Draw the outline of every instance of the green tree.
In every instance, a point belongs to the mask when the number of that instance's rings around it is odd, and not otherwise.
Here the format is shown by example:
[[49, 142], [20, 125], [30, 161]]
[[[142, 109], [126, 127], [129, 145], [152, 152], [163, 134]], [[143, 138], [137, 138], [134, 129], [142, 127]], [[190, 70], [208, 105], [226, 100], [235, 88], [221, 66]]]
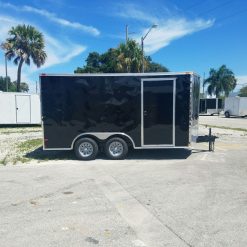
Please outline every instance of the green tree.
[[[7, 90], [6, 81], [6, 77], [4, 77], [0, 76], [0, 91], [6, 92], [5, 91]], [[11, 83], [10, 78], [11, 77], [7, 77], [8, 88], [10, 84]]]
[[43, 34], [30, 25], [17, 25], [16, 27], [12, 27], [9, 32], [9, 36], [4, 43], [1, 44], [2, 49], [4, 50], [6, 55], [9, 60], [14, 59], [14, 64], [18, 65], [17, 74], [17, 92], [21, 91], [20, 90], [21, 78], [21, 71], [23, 63], [30, 65], [32, 59], [34, 64], [38, 67], [44, 64], [47, 56], [44, 50], [45, 46], [44, 41]]
[[[17, 87], [17, 83], [16, 81], [12, 82], [11, 83], [10, 77], [7, 77], [8, 85], [8, 92], [16, 92]], [[6, 92], [6, 81], [5, 77], [0, 76], [0, 91]], [[29, 91], [29, 87], [27, 83], [25, 82], [21, 82], [20, 85], [20, 92], [27, 92]]]
[[[140, 47], [135, 40], [128, 40], [127, 43], [121, 43], [117, 49], [118, 57], [118, 61], [117, 65], [119, 72], [141, 72], [142, 68], [142, 51]], [[145, 68], [147, 66], [147, 62], [145, 58], [144, 63]]]
[[233, 72], [224, 65], [222, 65], [218, 70], [211, 68], [209, 73], [209, 77], [204, 81], [204, 86], [207, 85], [208, 85], [207, 90], [208, 94], [211, 95], [215, 94], [217, 98], [218, 97], [224, 94], [226, 96], [228, 96], [231, 91], [236, 87], [236, 83], [237, 81], [235, 77]]
[[[135, 40], [130, 40], [126, 43], [122, 43], [116, 48], [111, 48], [107, 51], [101, 55], [96, 52], [89, 53], [89, 54], [86, 60], [86, 65], [81, 68], [79, 67], [73, 72], [78, 73], [116, 73], [142, 72], [142, 52], [140, 47]], [[152, 61], [151, 57], [147, 56], [149, 57], [145, 57], [144, 62], [145, 72], [165, 72], [169, 70], [160, 64], [156, 63]]]
[[86, 66], [85, 66], [82, 68], [78, 67], [75, 71], [75, 73], [97, 73], [101, 71], [101, 61], [100, 63], [101, 55], [97, 52], [90, 52], [86, 60]]
[[245, 86], [241, 88], [239, 93], [238, 96], [243, 97], [247, 97], [247, 86]]
[[167, 68], [164, 66], [158, 63], [152, 61], [152, 58], [149, 56], [146, 57], [147, 63], [146, 73], [147, 72], [167, 72], [169, 71], [168, 68]]
[[92, 54], [91, 52], [86, 60], [87, 64], [87, 72], [94, 73], [96, 73], [100, 71], [100, 54], [96, 52], [92, 52]]
[[111, 48], [106, 52], [101, 55], [101, 72], [108, 73], [117, 73], [118, 71], [118, 65], [117, 67], [118, 61], [118, 50], [113, 48]]
[[[21, 82], [20, 85], [20, 92], [26, 92], [26, 94], [29, 90], [29, 85], [25, 82]], [[17, 82], [15, 81], [13, 82], [12, 82], [11, 86], [12, 84], [12, 86], [10, 90], [13, 92], [16, 92], [17, 84]]]

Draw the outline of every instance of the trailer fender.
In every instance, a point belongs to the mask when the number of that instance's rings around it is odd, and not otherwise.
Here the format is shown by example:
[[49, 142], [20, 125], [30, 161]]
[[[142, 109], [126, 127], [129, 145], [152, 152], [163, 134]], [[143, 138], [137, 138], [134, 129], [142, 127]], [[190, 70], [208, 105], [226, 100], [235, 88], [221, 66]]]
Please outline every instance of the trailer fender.
[[110, 138], [115, 137], [121, 137], [129, 143], [134, 148], [135, 148], [135, 144], [132, 138], [128, 135], [124, 133], [118, 132], [86, 132], [88, 133], [83, 133], [76, 136], [72, 142], [71, 147], [72, 150], [74, 147], [75, 142], [82, 137], [89, 137], [93, 139], [98, 142], [100, 141], [104, 141]]

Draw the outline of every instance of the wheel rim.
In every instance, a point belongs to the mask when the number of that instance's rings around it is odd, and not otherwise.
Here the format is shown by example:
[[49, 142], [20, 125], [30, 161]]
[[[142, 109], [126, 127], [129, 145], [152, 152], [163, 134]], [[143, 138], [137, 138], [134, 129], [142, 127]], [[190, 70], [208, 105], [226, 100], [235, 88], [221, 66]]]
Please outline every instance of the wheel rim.
[[88, 157], [92, 155], [94, 150], [93, 145], [89, 142], [84, 142], [80, 144], [79, 148], [79, 152], [82, 157]]
[[109, 146], [109, 150], [110, 154], [114, 157], [121, 156], [123, 154], [124, 148], [122, 143], [117, 141], [112, 142]]

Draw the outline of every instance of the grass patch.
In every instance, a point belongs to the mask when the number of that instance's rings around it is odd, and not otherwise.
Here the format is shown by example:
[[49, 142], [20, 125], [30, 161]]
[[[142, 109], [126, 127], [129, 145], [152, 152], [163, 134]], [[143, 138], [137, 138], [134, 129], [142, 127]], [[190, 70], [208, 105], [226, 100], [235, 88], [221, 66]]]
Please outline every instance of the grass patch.
[[16, 134], [14, 133], [19, 134], [23, 134], [33, 132], [31, 133], [36, 132], [41, 132], [41, 128], [40, 130], [27, 130], [13, 131], [7, 131], [9, 130], [5, 131], [0, 131], [1, 134]]
[[23, 152], [21, 153], [25, 152], [25, 153], [33, 150], [41, 146], [42, 146], [42, 139], [40, 138], [36, 139], [32, 139], [25, 141], [21, 143], [17, 146], [18, 151]]
[[42, 140], [41, 138], [37, 138], [35, 139], [31, 139], [20, 142], [11, 147], [9, 152], [8, 153], [4, 158], [0, 159], [0, 163], [1, 165], [12, 164], [14, 165], [18, 163], [27, 163], [34, 160], [38, 162], [53, 160], [74, 160], [75, 158], [74, 153], [71, 151], [64, 151], [58, 150], [50, 151], [46, 151], [42, 149]]
[[239, 128], [235, 128], [223, 126], [219, 126], [204, 124], [200, 124], [203, 126], [211, 128], [217, 128], [229, 130], [240, 131], [247, 132], [247, 129]]
[[5, 165], [7, 164], [7, 156], [4, 157], [4, 158], [0, 160], [0, 164]]
[[35, 126], [33, 127], [0, 127], [0, 134], [23, 134], [33, 132], [41, 132], [42, 130], [43, 129], [39, 126]]
[[8, 157], [5, 158], [12, 163], [14, 165], [19, 162], [24, 163], [28, 162], [32, 159], [26, 155], [30, 152], [32, 152], [41, 146], [42, 146], [42, 139], [40, 138], [36, 138], [38, 139], [33, 139], [27, 140], [18, 144], [15, 148], [16, 149], [15, 154], [15, 155]]

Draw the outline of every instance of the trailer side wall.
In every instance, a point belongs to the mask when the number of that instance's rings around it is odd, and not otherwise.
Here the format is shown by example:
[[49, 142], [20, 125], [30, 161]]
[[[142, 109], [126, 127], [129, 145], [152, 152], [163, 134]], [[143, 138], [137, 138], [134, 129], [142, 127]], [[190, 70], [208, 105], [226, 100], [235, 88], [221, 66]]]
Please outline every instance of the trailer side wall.
[[[141, 79], [146, 78], [153, 78], [154, 76], [85, 76], [41, 76], [41, 90], [42, 112], [45, 146], [46, 149], [70, 149], [73, 141], [77, 136], [83, 133], [100, 132], [120, 132], [129, 135], [133, 140], [136, 147], [141, 147]], [[176, 75], [176, 82], [175, 107], [175, 146], [188, 146], [189, 142], [190, 108], [190, 96], [191, 74], [186, 75]], [[173, 76], [155, 76], [155, 78], [168, 78]], [[173, 107], [170, 105], [165, 105], [162, 107]]]

